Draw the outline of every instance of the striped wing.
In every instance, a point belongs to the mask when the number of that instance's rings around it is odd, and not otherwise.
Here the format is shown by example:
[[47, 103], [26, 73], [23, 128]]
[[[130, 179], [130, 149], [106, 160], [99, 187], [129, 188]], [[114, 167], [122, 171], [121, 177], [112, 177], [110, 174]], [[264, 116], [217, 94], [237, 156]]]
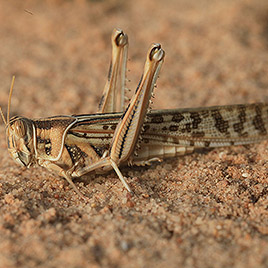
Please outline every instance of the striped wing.
[[268, 138], [268, 104], [257, 103], [255, 104], [237, 105], [219, 106], [203, 108], [180, 109], [155, 111], [148, 115], [148, 118], [143, 135], [143, 143], [158, 144], [169, 145], [176, 144], [184, 146], [192, 146], [196, 148], [228, 146], [254, 143]]
[[[141, 135], [142, 139], [141, 144], [152, 145], [178, 145], [186, 147], [193, 147], [198, 148], [228, 146], [254, 143], [263, 140], [268, 139], [268, 104], [256, 103], [257, 104], [235, 105], [219, 106], [203, 108], [175, 109], [173, 110], [153, 110], [148, 114], [144, 124], [144, 129]], [[67, 135], [73, 135], [80, 138], [94, 147], [104, 148], [108, 149], [115, 129], [122, 113], [111, 113], [107, 114], [75, 115], [77, 121], [69, 131]]]

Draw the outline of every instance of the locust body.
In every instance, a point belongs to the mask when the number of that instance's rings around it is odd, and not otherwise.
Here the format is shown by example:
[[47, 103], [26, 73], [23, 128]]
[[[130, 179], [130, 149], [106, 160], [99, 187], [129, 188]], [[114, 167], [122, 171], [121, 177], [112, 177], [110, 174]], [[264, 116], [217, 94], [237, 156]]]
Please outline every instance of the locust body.
[[113, 168], [126, 188], [131, 191], [119, 169], [120, 165], [146, 165], [154, 161], [189, 153], [198, 148], [205, 148], [255, 143], [268, 138], [268, 104], [262, 103], [239, 105], [218, 106], [204, 108], [164, 110], [148, 110], [150, 100], [164, 57], [164, 52], [159, 44], [152, 45], [148, 52], [143, 74], [135, 93], [125, 109], [124, 105], [125, 77], [128, 42], [127, 35], [120, 30], [114, 30], [112, 37], [112, 58], [110, 70], [99, 107], [99, 113], [91, 114], [53, 117], [33, 120], [17, 116], [9, 119], [9, 113], [12, 89], [10, 94], [6, 124], [7, 142], [9, 151], [14, 159], [23, 166], [29, 167], [36, 164], [55, 171], [66, 179], [74, 188], [79, 195], [80, 193], [72, 181], [72, 177], [78, 177], [95, 170], [100, 171], [106, 171]]

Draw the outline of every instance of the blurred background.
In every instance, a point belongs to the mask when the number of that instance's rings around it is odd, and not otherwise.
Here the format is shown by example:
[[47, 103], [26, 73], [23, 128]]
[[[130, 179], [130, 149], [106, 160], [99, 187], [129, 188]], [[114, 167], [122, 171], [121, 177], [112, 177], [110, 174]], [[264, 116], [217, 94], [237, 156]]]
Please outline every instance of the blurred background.
[[[130, 168], [123, 171], [138, 194], [132, 199], [127, 197], [118, 178], [112, 173], [76, 181], [91, 200], [87, 204], [78, 200], [64, 180], [41, 168], [25, 170], [16, 165], [7, 153], [4, 125], [0, 124], [0, 268], [13, 267], [209, 267], [267, 267], [268, 254], [267, 175], [267, 143], [258, 144], [250, 150], [244, 147], [226, 148], [166, 161], [150, 168]], [[154, 109], [191, 107], [258, 102], [268, 102], [268, 0], [145, 0], [126, 1], [122, 0], [34, 0], [14, 1], [0, 0], [0, 105], [6, 114], [11, 75], [16, 75], [10, 115], [22, 115], [31, 118], [95, 112], [107, 77], [111, 52], [110, 36], [114, 27], [122, 28], [129, 36], [128, 82], [129, 96], [133, 93], [141, 76], [147, 51], [152, 42], [160, 43], [166, 52], [166, 56], [155, 92]]]

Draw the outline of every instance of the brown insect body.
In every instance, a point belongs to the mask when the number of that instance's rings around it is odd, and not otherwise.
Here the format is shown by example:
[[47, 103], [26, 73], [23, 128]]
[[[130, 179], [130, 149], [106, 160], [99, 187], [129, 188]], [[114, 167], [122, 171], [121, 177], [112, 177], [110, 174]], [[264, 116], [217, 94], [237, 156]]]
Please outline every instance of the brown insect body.
[[[268, 138], [268, 104], [259, 103], [255, 104], [233, 105], [198, 108], [148, 111], [148, 107], [153, 89], [164, 58], [164, 52], [158, 44], [153, 44], [148, 53], [143, 75], [138, 87], [127, 108], [125, 110], [123, 103], [128, 40], [126, 35], [120, 30], [114, 30], [112, 37], [113, 52], [111, 66], [108, 78], [99, 107], [100, 114], [61, 116], [32, 120], [21, 117], [14, 117], [9, 120], [9, 113], [14, 77], [11, 85], [7, 120], [2, 116], [6, 126], [8, 149], [14, 159], [22, 165], [28, 167], [37, 164], [55, 171], [60, 175], [65, 177], [69, 183], [73, 186], [77, 193], [81, 195], [71, 179], [73, 177], [78, 177], [94, 170], [103, 170], [114, 169], [126, 188], [131, 191], [118, 167], [123, 164], [146, 165], [153, 161], [184, 154], [192, 152], [196, 148], [203, 148], [255, 143]], [[119, 93], [120, 100], [117, 105], [116, 97]]]
[[[161, 159], [191, 152], [196, 148], [227, 146], [243, 144], [248, 144], [260, 141], [267, 138], [267, 134], [266, 129], [268, 125], [267, 117], [261, 117], [260, 114], [268, 114], [268, 105], [260, 103], [259, 104], [237, 105], [189, 109], [159, 110], [151, 111], [147, 116], [137, 155], [133, 155], [132, 164], [146, 164], [146, 161], [156, 158], [161, 158]], [[35, 162], [40, 160], [40, 164], [45, 160], [53, 162], [66, 170], [73, 168], [73, 166], [90, 165], [101, 158], [104, 152], [108, 150], [116, 127], [123, 113], [115, 113], [113, 114], [103, 114], [63, 116], [32, 120], [25, 118], [17, 118], [11, 119], [10, 127], [16, 128], [19, 132], [14, 136], [25, 137], [24, 142], [20, 142], [16, 147], [26, 146], [33, 149], [26, 155], [34, 156], [27, 161], [23, 160], [24, 166], [29, 166]], [[221, 120], [227, 123], [225, 129], [217, 120], [215, 114], [221, 115]], [[244, 110], [246, 122], [241, 119], [241, 110]], [[22, 135], [28, 127], [27, 135]], [[7, 133], [9, 138], [15, 137]], [[8, 149], [15, 148], [14, 145]]]

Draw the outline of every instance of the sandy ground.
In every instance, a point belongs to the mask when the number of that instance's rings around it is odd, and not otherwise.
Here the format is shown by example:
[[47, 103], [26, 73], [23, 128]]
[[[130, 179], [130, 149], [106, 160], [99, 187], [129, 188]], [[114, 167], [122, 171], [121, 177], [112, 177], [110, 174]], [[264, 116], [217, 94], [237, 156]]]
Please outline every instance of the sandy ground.
[[[268, 142], [245, 147], [220, 148], [200, 154], [196, 153], [146, 168], [125, 168], [123, 172], [136, 195], [131, 199], [114, 173], [86, 176], [74, 182], [89, 199], [88, 203], [80, 200], [66, 181], [42, 168], [23, 169], [13, 162], [7, 152], [5, 141], [5, 129], [2, 123], [0, 130], [0, 268], [27, 267], [237, 267], [268, 267]], [[11, 75], [16, 75], [11, 114], [23, 115], [32, 118], [50, 116], [58, 114], [91, 113], [95, 111], [106, 79], [110, 55], [110, 33], [114, 27], [120, 27], [128, 33], [130, 41], [128, 87], [134, 90], [141, 74], [146, 52], [152, 41], [161, 43], [166, 52], [166, 58], [159, 80], [153, 108], [190, 107], [268, 101], [268, 4], [267, 0], [251, 1], [215, 1], [140, 0], [132, 1], [115, 0], [91, 1], [12, 1], [0, 0], [0, 105], [6, 112]]]

